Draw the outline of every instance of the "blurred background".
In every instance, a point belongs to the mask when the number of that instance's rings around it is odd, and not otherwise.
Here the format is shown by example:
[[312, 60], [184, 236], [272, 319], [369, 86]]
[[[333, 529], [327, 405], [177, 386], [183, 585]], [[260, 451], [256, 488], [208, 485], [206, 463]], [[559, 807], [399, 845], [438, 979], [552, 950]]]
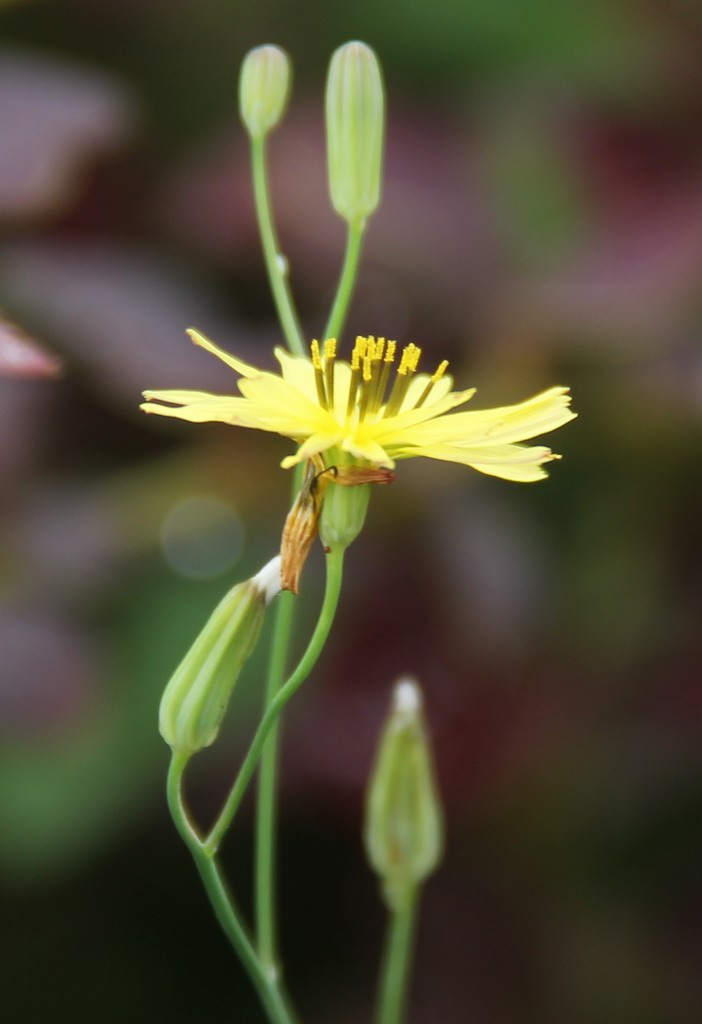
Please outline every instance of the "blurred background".
[[[384, 204], [372, 221], [347, 334], [370, 333], [420, 343], [432, 363], [448, 357], [461, 386], [477, 385], [484, 405], [507, 404], [554, 384], [571, 384], [580, 418], [551, 441], [564, 456], [546, 483], [522, 487], [438, 462], [402, 463], [396, 484], [374, 494], [366, 530], [349, 552], [346, 587], [332, 645], [291, 709], [285, 732], [281, 867], [283, 941], [291, 988], [307, 1024], [358, 1024], [370, 1016], [385, 915], [359, 842], [364, 785], [393, 681], [411, 671], [424, 685], [449, 825], [446, 861], [425, 892], [410, 1024], [689, 1024], [702, 1020], [702, 631], [702, 346], [702, 8], [693, 0], [531, 0], [381, 0], [302, 6], [275, 0], [4, 0], [0, 5], [0, 533], [0, 883], [3, 928], [2, 989], [12, 1022], [259, 1022], [263, 1017], [211, 914], [164, 806], [167, 751], [155, 728], [161, 688], [214, 604], [232, 583], [252, 573], [275, 552], [290, 493], [282, 438], [143, 417], [137, 405], [143, 387], [232, 388], [225, 368], [189, 343], [183, 329], [195, 325], [243, 357], [265, 366], [279, 337], [262, 265], [236, 93], [239, 62], [250, 46], [276, 41], [295, 59], [296, 82], [291, 112], [269, 147], [276, 213], [304, 323], [311, 337], [321, 331], [338, 273], [345, 230], [326, 202], [322, 95], [331, 50], [352, 37], [370, 42], [384, 62], [389, 112]], [[204, 819], [216, 810], [256, 718], [266, 650], [259, 650], [238, 692], [226, 737], [192, 764], [191, 797]], [[245, 906], [250, 882], [251, 802], [226, 847], [225, 860]], [[318, 551], [305, 569], [299, 619], [302, 644], [318, 607], [323, 565]]]

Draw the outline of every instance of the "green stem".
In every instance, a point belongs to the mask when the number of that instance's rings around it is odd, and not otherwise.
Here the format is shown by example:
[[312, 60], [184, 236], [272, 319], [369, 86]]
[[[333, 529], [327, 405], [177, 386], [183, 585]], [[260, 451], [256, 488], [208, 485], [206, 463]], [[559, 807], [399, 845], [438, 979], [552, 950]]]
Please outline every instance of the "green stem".
[[[277, 771], [280, 722], [274, 722], [262, 751], [258, 779], [255, 848], [255, 912], [258, 955], [266, 965], [274, 966], [277, 961], [277, 939], [275, 913], [275, 844], [277, 813]], [[278, 599], [266, 685], [265, 708], [269, 706], [283, 684], [295, 604], [293, 594], [285, 593]]]
[[366, 220], [361, 220], [349, 223], [344, 261], [336, 293], [324, 334], [324, 338], [336, 338], [342, 333], [356, 278]]
[[295, 1024], [296, 1019], [281, 989], [277, 974], [266, 969], [259, 959], [224, 879], [217, 860], [209, 854], [191, 821], [184, 803], [182, 789], [182, 780], [188, 757], [173, 753], [168, 775], [167, 789], [168, 803], [175, 825], [191, 853], [218, 921], [254, 984], [271, 1024]]
[[265, 137], [252, 139], [251, 148], [252, 174], [256, 209], [265, 262], [277, 312], [290, 351], [298, 355], [303, 355], [306, 351], [303, 333], [295, 307], [288, 281], [288, 261], [280, 249], [273, 220], [266, 164], [266, 146]]
[[376, 1020], [378, 1024], [400, 1024], [404, 1016], [413, 946], [418, 894], [416, 886], [410, 886], [403, 894], [397, 907], [391, 913], [388, 929], [381, 980], [381, 985]]
[[[262, 751], [258, 780], [255, 843], [255, 908], [257, 947], [262, 961], [274, 967], [277, 961], [277, 941], [275, 911], [275, 850], [277, 815], [277, 766], [281, 723], [277, 722], [272, 728]], [[292, 594], [284, 593], [278, 599], [270, 648], [264, 704], [264, 711], [282, 686], [284, 681], [290, 640], [296, 604]], [[300, 490], [305, 466], [301, 464], [295, 468], [291, 491], [291, 504]]]
[[268, 706], [258, 727], [231, 791], [217, 820], [203, 843], [203, 848], [211, 855], [215, 854], [232, 821], [255, 769], [265, 742], [280, 713], [308, 676], [315, 664], [324, 646], [333, 622], [340, 594], [343, 574], [344, 548], [336, 547], [327, 552], [327, 569], [325, 593], [318, 621], [307, 648], [296, 668]]

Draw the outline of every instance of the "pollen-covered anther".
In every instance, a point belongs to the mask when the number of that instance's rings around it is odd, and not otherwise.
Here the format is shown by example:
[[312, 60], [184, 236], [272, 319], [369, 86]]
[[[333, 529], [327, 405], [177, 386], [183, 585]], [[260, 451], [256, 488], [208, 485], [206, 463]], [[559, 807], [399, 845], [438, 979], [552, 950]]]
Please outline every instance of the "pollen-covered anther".
[[351, 358], [351, 376], [347, 402], [346, 417], [347, 421], [350, 420], [355, 409], [358, 387], [361, 377], [362, 365], [368, 346], [369, 339], [363, 336], [357, 336]]
[[447, 360], [443, 360], [439, 365], [436, 370], [431, 379], [434, 384], [443, 377], [449, 364]]
[[444, 375], [449, 364], [447, 360], [443, 360], [439, 365], [427, 384], [422, 394], [416, 404], [415, 408], [421, 407], [428, 397], [434, 386]]
[[[366, 340], [365, 350], [362, 359], [360, 380], [355, 385], [354, 399], [358, 405], [358, 422], [362, 422], [368, 414], [374, 410], [381, 372], [382, 359], [385, 343], [385, 338], [377, 339], [373, 336], [369, 336]], [[352, 414], [353, 406], [349, 395], [348, 416]], [[351, 386], [354, 387], [353, 373]]]
[[384, 343], [384, 353], [382, 357], [382, 367], [378, 375], [372, 401], [370, 408], [371, 413], [377, 413], [383, 403], [387, 387], [391, 367], [394, 360], [396, 346], [396, 342], [391, 340], [385, 342], [385, 338], [380, 341]]
[[384, 416], [388, 417], [396, 415], [400, 409], [410, 384], [411, 379], [417, 368], [422, 350], [411, 342], [403, 350], [396, 376], [386, 408]]

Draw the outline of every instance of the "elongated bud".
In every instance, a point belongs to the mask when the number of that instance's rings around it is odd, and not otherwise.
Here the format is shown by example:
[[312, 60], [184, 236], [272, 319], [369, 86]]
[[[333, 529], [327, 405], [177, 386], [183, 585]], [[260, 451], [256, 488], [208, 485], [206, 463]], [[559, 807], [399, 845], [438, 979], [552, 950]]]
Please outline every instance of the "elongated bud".
[[384, 132], [384, 95], [380, 65], [373, 51], [362, 42], [350, 42], [337, 49], [331, 58], [326, 89], [326, 125], [329, 181], [332, 203], [337, 212], [349, 222], [362, 222], [377, 208], [380, 199]]
[[416, 681], [405, 679], [396, 685], [390, 714], [382, 735], [367, 793], [365, 831], [364, 837], [367, 854], [371, 864], [382, 880], [385, 898], [392, 909], [396, 909], [407, 891], [421, 882], [436, 868], [441, 856], [443, 845], [443, 819], [434, 773], [433, 763], [422, 711], [422, 694]]
[[277, 555], [254, 577], [233, 587], [221, 601], [167, 684], [160, 705], [159, 729], [162, 736], [174, 751], [189, 756], [213, 743], [216, 738], [238, 675], [254, 648], [262, 626], [266, 607], [281, 588], [280, 575], [280, 559]]
[[244, 60], [241, 68], [239, 86], [239, 100], [241, 117], [249, 133], [254, 139], [262, 137], [275, 127], [283, 116], [288, 101], [291, 72], [290, 61], [286, 53], [275, 45], [264, 45], [249, 51]]

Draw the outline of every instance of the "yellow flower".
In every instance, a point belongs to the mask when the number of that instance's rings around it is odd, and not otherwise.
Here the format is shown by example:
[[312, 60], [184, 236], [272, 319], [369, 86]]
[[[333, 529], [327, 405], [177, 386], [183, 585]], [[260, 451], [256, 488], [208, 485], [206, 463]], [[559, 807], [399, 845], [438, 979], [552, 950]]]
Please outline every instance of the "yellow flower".
[[336, 358], [336, 340], [311, 343], [311, 358], [294, 356], [279, 348], [275, 353], [281, 368], [280, 374], [258, 369], [221, 350], [197, 331], [188, 331], [194, 343], [217, 356], [240, 376], [237, 397], [182, 390], [145, 391], [143, 411], [198, 423], [215, 421], [277, 433], [296, 441], [298, 450], [280, 463], [286, 469], [304, 460], [327, 453], [325, 464], [354, 461], [366, 465], [392, 468], [397, 460], [420, 456], [467, 465], [485, 474], [527, 483], [547, 476], [542, 465], [558, 456], [545, 446], [524, 446], [521, 442], [558, 428], [574, 418], [567, 387], [553, 387], [519, 404], [487, 410], [449, 412], [472, 398], [475, 389], [454, 392], [445, 360], [432, 375], [418, 372], [421, 349], [409, 343], [396, 360], [396, 342], [358, 336], [349, 363]]

